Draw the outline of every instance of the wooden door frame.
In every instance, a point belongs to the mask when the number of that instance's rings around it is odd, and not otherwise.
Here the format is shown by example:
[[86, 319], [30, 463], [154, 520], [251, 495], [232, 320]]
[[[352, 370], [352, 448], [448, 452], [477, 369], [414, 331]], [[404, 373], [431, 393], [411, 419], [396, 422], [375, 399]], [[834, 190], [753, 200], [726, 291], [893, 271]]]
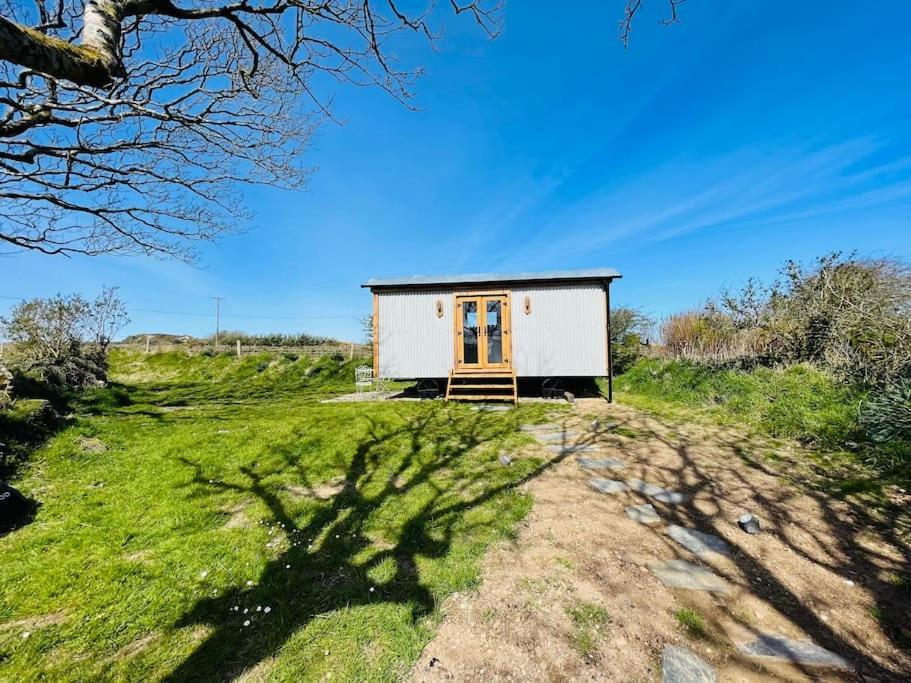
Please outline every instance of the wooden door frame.
[[[512, 372], [513, 368], [511, 321], [512, 310], [510, 290], [477, 290], [471, 291], [454, 292], [453, 299], [454, 324], [453, 328], [454, 348], [454, 361], [453, 370], [454, 374], [465, 373], [501, 373]], [[486, 331], [483, 335], [479, 334], [478, 355], [479, 362], [477, 366], [468, 368], [462, 368], [460, 363], [463, 351], [463, 345], [460, 341], [462, 328], [462, 313], [459, 299], [479, 299], [478, 314], [479, 330], [484, 328], [486, 324], [486, 308], [484, 299], [497, 298], [502, 299], [501, 312], [502, 338], [502, 348], [504, 363], [491, 367], [486, 364], [486, 345], [482, 349], [481, 339], [486, 337]]]

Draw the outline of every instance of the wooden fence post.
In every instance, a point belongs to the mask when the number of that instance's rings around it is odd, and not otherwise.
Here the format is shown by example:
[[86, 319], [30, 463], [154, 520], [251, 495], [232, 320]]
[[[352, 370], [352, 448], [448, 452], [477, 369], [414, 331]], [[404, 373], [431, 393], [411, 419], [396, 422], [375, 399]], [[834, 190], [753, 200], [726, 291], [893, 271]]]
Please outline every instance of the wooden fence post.
[[150, 335], [146, 335], [146, 345], [145, 352], [148, 354], [150, 351]]
[[237, 338], [236, 343], [236, 354], [238, 359], [241, 358], [241, 340]]
[[354, 344], [355, 343], [351, 342], [349, 352], [349, 360], [353, 359], [354, 353]]

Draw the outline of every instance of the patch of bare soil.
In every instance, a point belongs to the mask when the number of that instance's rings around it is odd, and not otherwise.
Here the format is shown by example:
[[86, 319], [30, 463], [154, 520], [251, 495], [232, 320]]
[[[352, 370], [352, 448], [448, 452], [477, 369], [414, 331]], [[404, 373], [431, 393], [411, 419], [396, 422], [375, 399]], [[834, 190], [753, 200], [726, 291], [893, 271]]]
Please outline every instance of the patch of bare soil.
[[245, 512], [246, 505], [242, 504], [231, 508], [226, 508], [220, 511], [226, 514], [230, 514], [230, 516], [222, 528], [228, 530], [233, 529], [250, 527], [253, 524]]
[[53, 613], [31, 617], [8, 621], [0, 623], [0, 631], [14, 630], [29, 631], [29, 632], [50, 626], [62, 624], [66, 620], [68, 615], [63, 611], [59, 611]]
[[[716, 668], [721, 681], [770, 680], [876, 681], [907, 680], [911, 677], [911, 606], [907, 541], [888, 529], [873, 527], [863, 508], [790, 483], [765, 459], [771, 445], [747, 440], [736, 432], [691, 424], [671, 424], [625, 406], [580, 399], [565, 427], [581, 431], [575, 443], [599, 445], [599, 452], [556, 455], [535, 443], [525, 453], [552, 458], [542, 471], [523, 485], [536, 501], [516, 540], [493, 549], [486, 557], [479, 591], [452, 596], [443, 606], [444, 621], [411, 672], [411, 680], [598, 680], [641, 681], [661, 679], [661, 652], [666, 645], [683, 645]], [[850, 671], [776, 662], [742, 654], [737, 646], [755, 639], [760, 632], [813, 642], [848, 660]], [[725, 579], [731, 589], [724, 595], [664, 586], [649, 566], [674, 558], [696, 563]], [[667, 505], [633, 491], [602, 495], [586, 485], [592, 475], [621, 480], [635, 478], [686, 494], [682, 504]], [[724, 538], [732, 551], [729, 557], [716, 553], [697, 557], [666, 534], [671, 523]], [[628, 464], [623, 470], [594, 473], [581, 469], [576, 456], [623, 459]], [[649, 527], [627, 518], [625, 507], [652, 502], [662, 521]], [[761, 519], [763, 532], [752, 536], [738, 529], [737, 520], [746, 511]], [[686, 630], [677, 615], [686, 608], [696, 614], [702, 628]], [[617, 427], [590, 431], [591, 415]], [[580, 624], [579, 614], [603, 614], [597, 624]]]
[[335, 478], [313, 487], [302, 485], [291, 485], [284, 487], [286, 491], [296, 498], [316, 498], [320, 500], [327, 500], [333, 497], [342, 491], [347, 483], [343, 477]]
[[108, 448], [106, 444], [99, 439], [94, 437], [80, 437], [77, 442], [81, 450], [88, 453], [101, 453], [106, 452]]
[[158, 633], [152, 632], [136, 639], [119, 649], [113, 656], [113, 660], [122, 660], [131, 658], [145, 649], [158, 638]]

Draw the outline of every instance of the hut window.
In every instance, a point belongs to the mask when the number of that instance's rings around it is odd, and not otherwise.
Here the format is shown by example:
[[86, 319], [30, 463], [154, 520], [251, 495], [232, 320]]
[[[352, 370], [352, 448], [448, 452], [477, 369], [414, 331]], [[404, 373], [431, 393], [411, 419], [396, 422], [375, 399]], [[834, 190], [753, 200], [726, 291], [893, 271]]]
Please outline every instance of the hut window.
[[436, 311], [436, 316], [439, 318], [443, 317], [444, 312], [443, 305], [443, 301], [439, 299], [435, 303]]
[[528, 316], [531, 312], [531, 301], [529, 296], [525, 296], [524, 299], [524, 313]]

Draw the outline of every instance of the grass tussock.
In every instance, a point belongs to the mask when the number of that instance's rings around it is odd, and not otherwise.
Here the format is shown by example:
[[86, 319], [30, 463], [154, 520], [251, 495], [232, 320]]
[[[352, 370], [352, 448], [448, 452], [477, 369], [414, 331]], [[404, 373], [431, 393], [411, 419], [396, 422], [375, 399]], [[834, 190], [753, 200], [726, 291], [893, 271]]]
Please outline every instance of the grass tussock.
[[567, 612], [572, 624], [571, 643], [580, 655], [590, 658], [596, 652], [598, 640], [606, 627], [610, 625], [612, 620], [606, 609], [594, 603], [579, 602], [568, 607]]
[[707, 636], [708, 630], [704, 619], [698, 611], [688, 608], [682, 608], [675, 611], [674, 616], [681, 631], [690, 636], [698, 638], [703, 638]]

